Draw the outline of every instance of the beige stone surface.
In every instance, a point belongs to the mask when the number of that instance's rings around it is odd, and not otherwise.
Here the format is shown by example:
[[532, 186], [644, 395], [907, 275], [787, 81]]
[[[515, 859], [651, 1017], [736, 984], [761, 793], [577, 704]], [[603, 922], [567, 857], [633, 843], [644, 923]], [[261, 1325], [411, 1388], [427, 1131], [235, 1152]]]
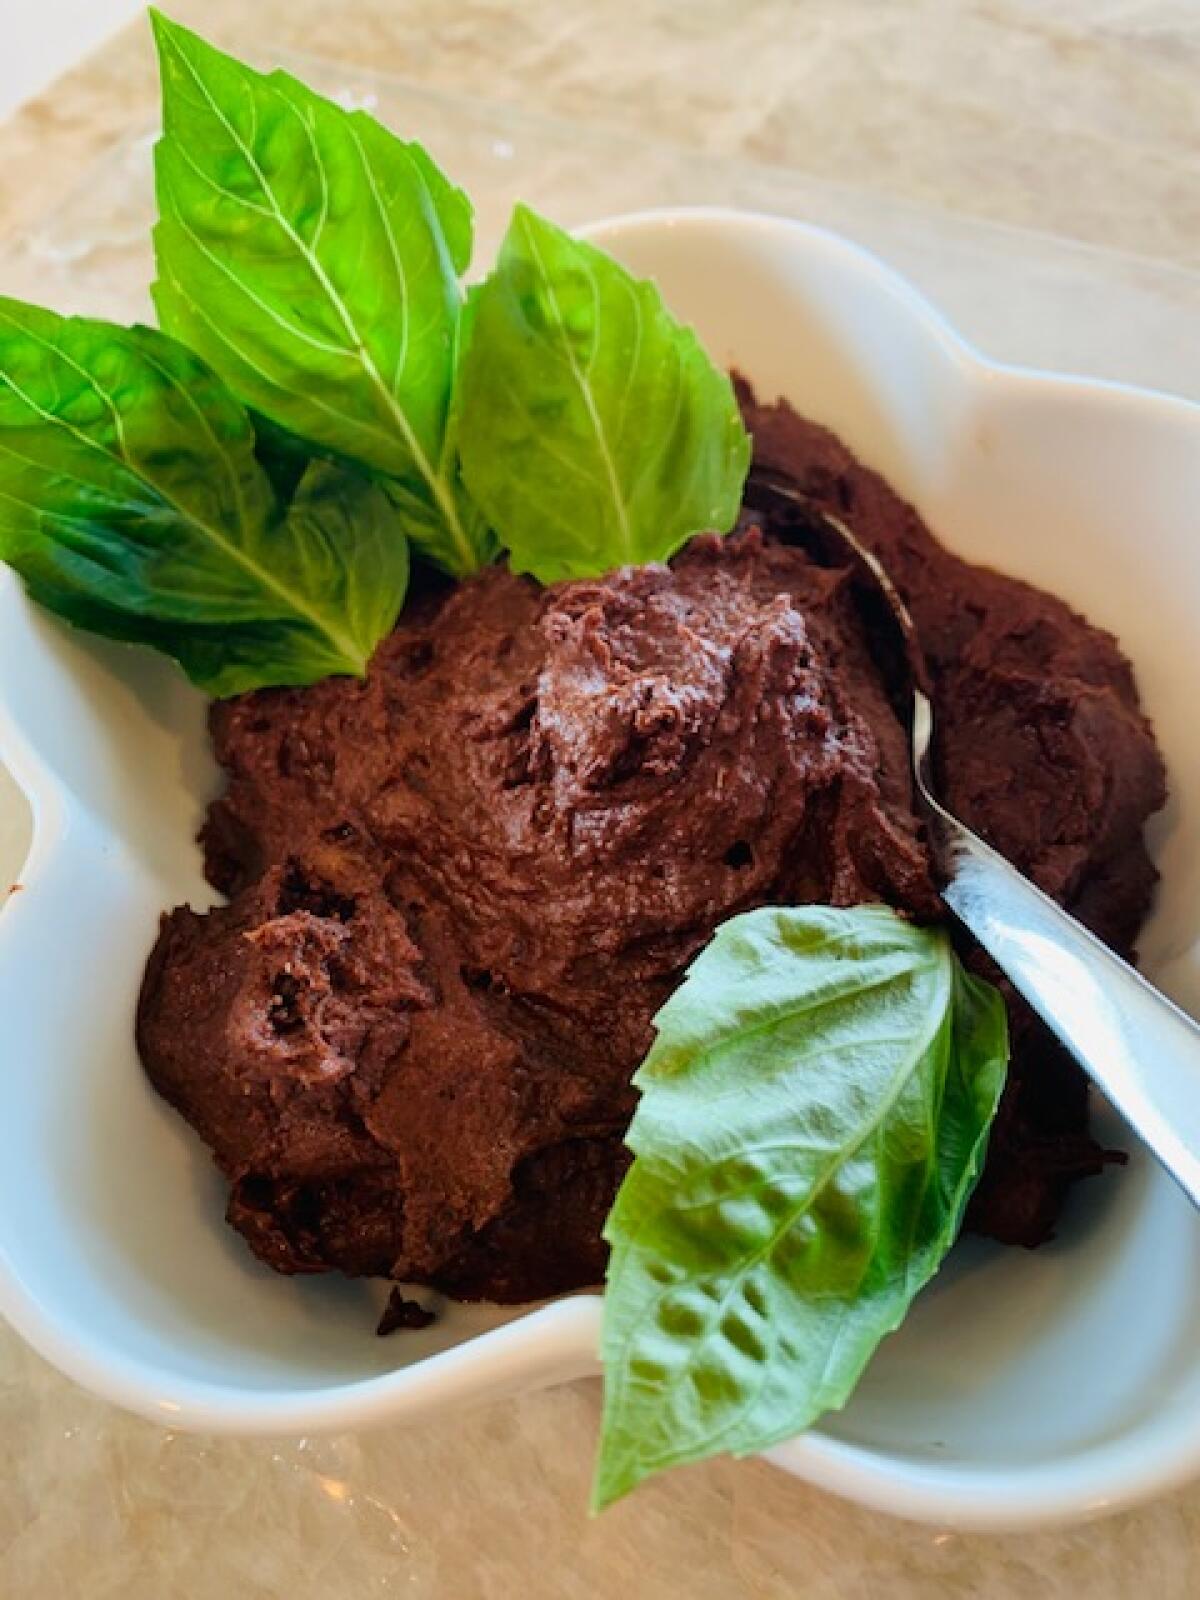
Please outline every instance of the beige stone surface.
[[597, 1520], [584, 1511], [599, 1390], [591, 1382], [489, 1406], [433, 1426], [323, 1439], [233, 1442], [178, 1435], [116, 1413], [63, 1382], [10, 1338], [0, 1346], [0, 1422], [9, 1469], [0, 1500], [0, 1593], [8, 1600], [351, 1600], [392, 1595], [421, 1600], [855, 1600], [1195, 1600], [1200, 1542], [1200, 1492], [1085, 1528], [1021, 1537], [966, 1536], [903, 1523], [834, 1501], [759, 1463], [715, 1463], [652, 1484]]
[[[71, 1386], [0, 1330], [0, 1596], [5, 1600], [302, 1600], [394, 1595], [451, 1600], [688, 1596], [688, 1600], [1075, 1600], [1186, 1600], [1200, 1592], [1200, 1488], [1092, 1527], [1034, 1536], [983, 1538], [912, 1526], [836, 1502], [761, 1464], [714, 1463], [655, 1484], [596, 1522], [584, 1506], [597, 1414], [597, 1387], [588, 1383], [494, 1405], [432, 1426], [321, 1440], [236, 1442], [179, 1436], [121, 1415]], [[1200, 266], [1200, 6], [1193, 0], [706, 0], [174, 0], [173, 12], [231, 43], [309, 53], [391, 71], [418, 84], [650, 134], [720, 156], [741, 154], [946, 211], [1052, 230], [1083, 241]], [[105, 147], [153, 120], [154, 84], [145, 30], [131, 31], [0, 129], [0, 238], [32, 225], [81, 180]], [[19, 831], [12, 794], [0, 785], [0, 859]], [[1118, 269], [1096, 258], [1097, 279]]]
[[[415, 82], [662, 135], [713, 152], [739, 152], [948, 209], [1046, 229], [1106, 245], [1200, 265], [1200, 9], [1193, 0], [785, 0], [175, 0], [168, 10], [225, 43], [298, 50], [394, 72]], [[153, 110], [154, 85], [147, 29], [136, 26], [16, 117], [0, 134], [0, 231], [40, 214], [104, 143]]]

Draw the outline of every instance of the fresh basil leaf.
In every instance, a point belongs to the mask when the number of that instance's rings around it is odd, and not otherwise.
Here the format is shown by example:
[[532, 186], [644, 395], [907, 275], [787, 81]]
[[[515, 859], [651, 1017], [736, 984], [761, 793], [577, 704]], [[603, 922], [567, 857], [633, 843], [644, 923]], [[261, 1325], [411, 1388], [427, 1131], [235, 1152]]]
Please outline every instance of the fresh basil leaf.
[[[472, 288], [467, 294], [455, 332], [454, 365], [455, 374], [438, 470], [451, 487], [462, 524], [473, 547], [485, 563], [494, 560], [500, 551], [495, 536], [479, 509], [469, 495], [462, 480], [459, 458], [459, 443], [461, 419], [461, 384], [460, 379], [464, 341], [471, 321], [477, 290]], [[421, 530], [428, 524], [431, 538], [436, 536], [437, 512], [397, 480], [382, 480], [385, 489], [418, 547], [428, 547]]]
[[346, 111], [281, 71], [262, 75], [152, 12], [162, 77], [164, 133], [155, 150], [157, 199], [155, 304], [163, 327], [203, 355], [248, 406], [320, 449], [401, 483], [401, 502], [420, 508], [410, 531], [426, 554], [457, 576], [480, 566], [487, 548], [478, 518], [464, 519], [443, 445], [453, 377], [455, 332], [461, 301], [459, 278], [470, 258], [473, 226], [470, 205], [419, 146], [403, 142], [362, 111]]
[[998, 991], [962, 970], [943, 930], [915, 927], [882, 907], [759, 909], [722, 926], [656, 1019], [658, 1038], [635, 1081], [642, 1094], [627, 1140], [636, 1155], [605, 1229], [612, 1251], [604, 1304], [605, 1406], [594, 1503], [606, 1506], [654, 1471], [721, 1452], [751, 1453], [807, 1428], [822, 1412], [843, 1406], [880, 1339], [895, 1328], [950, 1248], [981, 1165], [1007, 1062], [1006, 1014]]
[[595, 575], [618, 566], [666, 559], [698, 530], [728, 531], [738, 515], [750, 447], [728, 377], [712, 364], [693, 331], [672, 319], [653, 283], [636, 280], [612, 258], [518, 205], [493, 272], [479, 291], [462, 377], [461, 457], [466, 486], [509, 551], [513, 568], [545, 581]]
[[380, 489], [323, 462], [308, 468], [285, 515], [255, 454], [255, 436], [247, 413], [200, 358], [155, 329], [121, 328], [0, 299], [0, 557], [19, 570], [35, 598], [80, 627], [157, 648], [177, 658], [197, 685], [219, 696], [268, 685], [310, 683], [330, 674], [363, 673], [372, 650], [398, 614], [407, 583], [407, 550], [396, 518]]
[[468, 491], [462, 471], [461, 446], [463, 379], [466, 355], [478, 305], [479, 285], [471, 285], [466, 291], [455, 332], [453, 367], [454, 374], [442, 451], [442, 470], [452, 481], [461, 516], [475, 546], [487, 561], [495, 560], [500, 552], [499, 542], [486, 517]]

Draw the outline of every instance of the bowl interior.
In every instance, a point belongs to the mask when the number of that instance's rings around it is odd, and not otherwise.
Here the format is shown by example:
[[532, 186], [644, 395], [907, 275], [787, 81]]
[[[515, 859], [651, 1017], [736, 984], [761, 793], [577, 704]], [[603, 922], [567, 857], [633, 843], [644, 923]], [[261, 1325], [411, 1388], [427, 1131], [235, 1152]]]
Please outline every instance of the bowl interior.
[[[1142, 942], [1143, 966], [1181, 1003], [1200, 1013], [1200, 853], [1187, 847], [1200, 833], [1200, 746], [1193, 719], [1200, 669], [1190, 643], [1200, 606], [1200, 567], [1193, 540], [1200, 485], [1200, 412], [1186, 405], [1120, 389], [983, 367], [900, 281], [834, 240], [799, 229], [782, 248], [779, 224], [763, 221], [726, 232], [715, 219], [680, 220], [666, 230], [633, 220], [606, 242], [633, 268], [658, 275], [673, 309], [694, 322], [716, 356], [745, 370], [765, 398], [778, 394], [829, 426], [916, 505], [945, 543], [965, 556], [1028, 579], [1062, 596], [1118, 636], [1130, 656], [1167, 758], [1173, 799], [1152, 830], [1163, 881]], [[1131, 1152], [1129, 1166], [1076, 1189], [1056, 1240], [1037, 1252], [1011, 1251], [965, 1239], [898, 1333], [884, 1343], [846, 1410], [775, 1457], [802, 1469], [818, 1435], [866, 1454], [916, 1466], [1000, 1472], [1068, 1461], [1140, 1433], [1148, 1450], [1153, 1430], [1185, 1415], [1200, 1422], [1200, 1226], [1188, 1203], [1103, 1105], [1100, 1137]]]
[[[0, 581], [0, 665], [5, 753], [36, 807], [38, 835], [24, 880], [0, 920], [0, 1003], [8, 1039], [0, 1085], [0, 1255], [7, 1267], [6, 1309], [44, 1350], [76, 1374], [151, 1410], [199, 1387], [227, 1397], [302, 1397], [376, 1379], [520, 1314], [456, 1306], [429, 1332], [380, 1341], [372, 1333], [379, 1289], [331, 1280], [284, 1280], [257, 1265], [222, 1221], [223, 1189], [197, 1140], [145, 1085], [131, 1041], [133, 1004], [160, 910], [182, 901], [209, 902], [192, 839], [214, 782], [199, 698], [149, 656], [81, 638], [27, 606], [14, 580]], [[830, 426], [913, 500], [951, 548], [1047, 586], [1117, 633], [1131, 656], [1168, 759], [1174, 797], [1155, 834], [1165, 882], [1143, 945], [1146, 968], [1184, 1004], [1200, 1005], [1200, 852], [1190, 851], [1200, 805], [1200, 743], [1192, 729], [1200, 672], [1186, 643], [1200, 606], [1200, 568], [1189, 541], [1200, 490], [1200, 414], [1171, 401], [982, 367], [895, 278], [843, 242], [783, 222], [698, 215], [608, 224], [599, 236], [636, 270], [657, 276], [672, 307], [695, 324], [714, 355]], [[1126, 1169], [1078, 1189], [1056, 1243], [1032, 1255], [965, 1242], [899, 1334], [886, 1343], [849, 1407], [812, 1438], [883, 1460], [984, 1470], [1031, 1467], [1187, 1422], [1200, 1433], [1200, 1230], [1187, 1205], [1139, 1149]], [[1118, 1126], [1105, 1126], [1112, 1143], [1130, 1146]]]

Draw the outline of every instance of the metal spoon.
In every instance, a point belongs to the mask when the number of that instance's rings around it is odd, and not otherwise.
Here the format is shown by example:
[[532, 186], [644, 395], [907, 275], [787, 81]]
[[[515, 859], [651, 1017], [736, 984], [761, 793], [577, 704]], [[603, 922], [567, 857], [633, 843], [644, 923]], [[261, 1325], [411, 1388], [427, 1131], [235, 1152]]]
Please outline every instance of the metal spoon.
[[816, 506], [789, 478], [756, 467], [747, 485], [746, 503], [755, 509], [787, 513], [840, 545], [883, 598], [900, 634], [911, 677], [911, 748], [916, 786], [928, 820], [933, 859], [944, 901], [1073, 1055], [1194, 1203], [1200, 1207], [1200, 1026], [942, 805], [935, 793], [931, 757], [935, 719], [919, 640], [911, 613], [881, 562], [841, 520]]

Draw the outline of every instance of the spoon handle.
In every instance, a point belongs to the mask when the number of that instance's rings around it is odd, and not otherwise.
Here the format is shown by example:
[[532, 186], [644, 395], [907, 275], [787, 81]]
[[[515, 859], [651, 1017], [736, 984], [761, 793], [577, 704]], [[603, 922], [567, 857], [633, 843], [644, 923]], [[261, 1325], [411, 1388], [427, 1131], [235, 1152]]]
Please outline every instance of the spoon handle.
[[1089, 1074], [1196, 1205], [1200, 1206], [1200, 1026], [1032, 883], [1011, 864], [928, 796], [939, 846], [939, 861], [946, 879], [941, 892], [946, 903]]

